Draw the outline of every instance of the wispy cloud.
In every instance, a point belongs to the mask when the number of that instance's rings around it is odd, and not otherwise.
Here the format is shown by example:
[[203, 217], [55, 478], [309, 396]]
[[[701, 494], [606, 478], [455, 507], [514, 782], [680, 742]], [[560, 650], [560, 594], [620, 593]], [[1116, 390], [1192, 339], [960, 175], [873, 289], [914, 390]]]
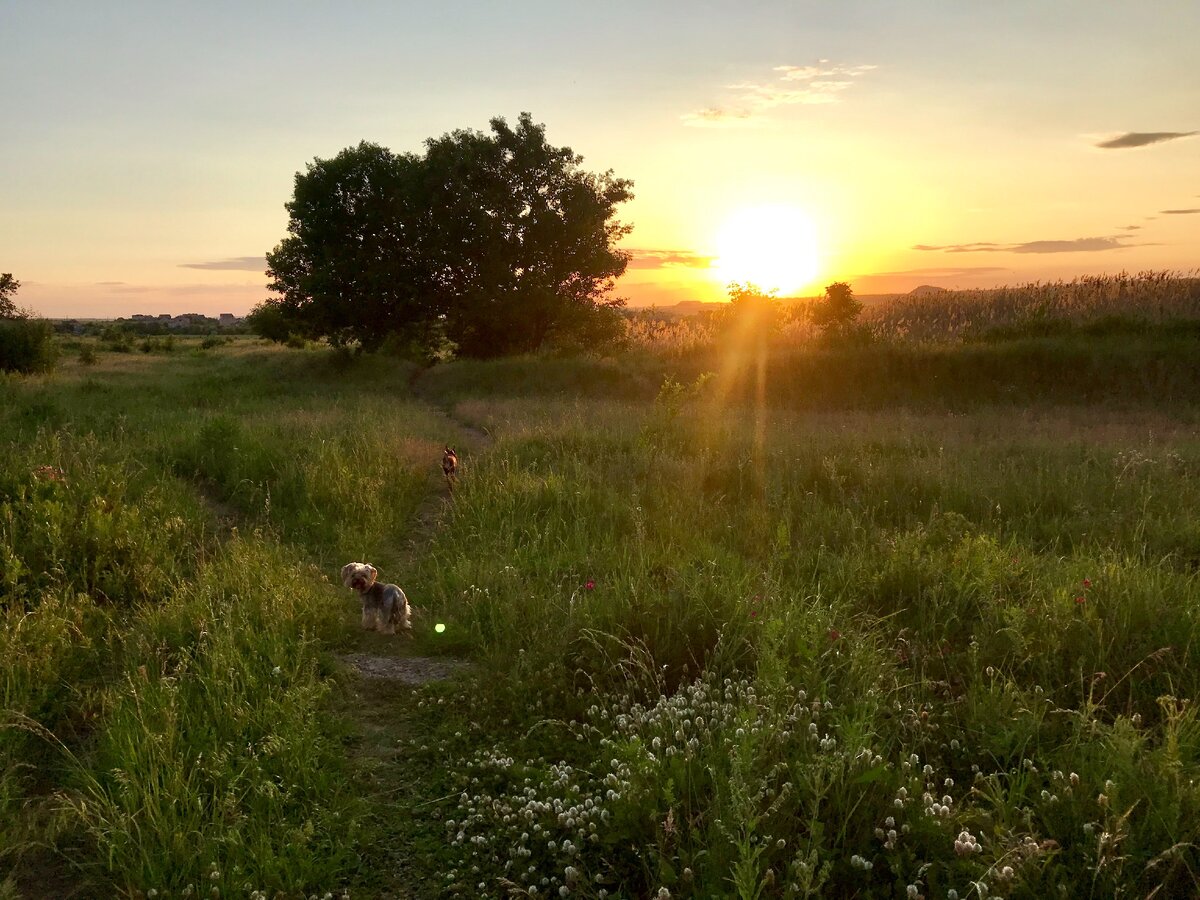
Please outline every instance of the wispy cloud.
[[1042, 253], [1095, 252], [1125, 249], [1137, 245], [1124, 243], [1128, 238], [1121, 236], [1113, 237], [1092, 237], [1069, 240], [1041, 240], [1010, 244], [1001, 244], [984, 242], [967, 244], [943, 245], [914, 245], [911, 249], [927, 251], [942, 251], [950, 253], [985, 252]]
[[708, 268], [712, 262], [712, 257], [696, 254], [689, 251], [632, 249], [628, 268], [633, 269], [694, 268]]
[[265, 256], [248, 256], [212, 261], [180, 264], [180, 267], [207, 270], [228, 270], [265, 272], [266, 268]]
[[1200, 133], [1195, 131], [1187, 132], [1129, 132], [1095, 144], [1096, 147], [1107, 149], [1120, 149], [1140, 147], [1162, 142], [1195, 136]]
[[1190, 208], [1188, 209], [1169, 209], [1160, 211], [1161, 214], [1174, 215], [1181, 215], [1196, 214], [1200, 213], [1200, 208]]
[[761, 121], [761, 117], [755, 115], [747, 110], [716, 107], [711, 107], [685, 114], [680, 117], [684, 124], [693, 127], [726, 128], [739, 126]]
[[108, 288], [110, 293], [119, 294], [142, 294], [151, 292], [154, 288], [144, 285], [140, 285], [123, 282], [102, 283], [102, 286]]
[[1128, 231], [1134, 231], [1139, 230], [1143, 227], [1140, 225], [1128, 225], [1119, 227], [1119, 230]]
[[943, 245], [932, 245], [920, 244], [914, 245], [911, 249], [926, 251], [967, 252], [988, 252], [1005, 249], [1004, 245], [988, 242], [978, 242], [967, 244]]
[[860, 277], [867, 278], [900, 277], [956, 278], [998, 273], [1010, 271], [1007, 267], [993, 266], [964, 266], [962, 267], [932, 267], [873, 273]]
[[774, 67], [775, 79], [764, 82], [749, 81], [728, 85], [729, 97], [723, 103], [682, 115], [681, 120], [687, 125], [699, 127], [729, 127], [755, 123], [763, 120], [763, 113], [779, 106], [839, 103], [842, 93], [852, 87], [858, 77], [876, 68], [872, 65], [847, 66], [831, 64], [829, 60], [820, 60], [816, 65], [802, 66], [787, 65]]

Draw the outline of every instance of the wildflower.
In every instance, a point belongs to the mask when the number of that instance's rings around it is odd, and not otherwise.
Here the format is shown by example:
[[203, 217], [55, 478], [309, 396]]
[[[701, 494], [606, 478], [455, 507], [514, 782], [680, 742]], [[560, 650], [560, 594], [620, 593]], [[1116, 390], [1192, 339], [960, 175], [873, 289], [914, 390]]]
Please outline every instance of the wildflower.
[[62, 483], [66, 483], [65, 475], [62, 469], [51, 465], [43, 465], [34, 469], [32, 474], [38, 479]]
[[1091, 588], [1092, 584], [1089, 578], [1085, 578], [1082, 582], [1083, 587], [1086, 589]]
[[585, 590], [591, 591], [595, 589], [596, 584], [594, 580], [590, 579], [585, 583]]
[[757, 610], [751, 610], [750, 614], [750, 618], [752, 619], [756, 619], [758, 615], [758, 614]]
[[831, 628], [828, 633], [829, 638], [831, 641], [835, 641], [839, 640], [841, 636], [841, 632], [837, 629]]

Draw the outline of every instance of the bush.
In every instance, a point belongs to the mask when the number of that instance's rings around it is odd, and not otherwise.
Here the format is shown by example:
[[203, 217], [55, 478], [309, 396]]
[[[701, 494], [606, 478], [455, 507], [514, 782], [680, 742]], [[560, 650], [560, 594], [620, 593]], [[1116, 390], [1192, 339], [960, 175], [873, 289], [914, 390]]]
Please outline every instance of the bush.
[[267, 300], [255, 307], [246, 318], [246, 323], [252, 332], [262, 338], [278, 343], [287, 343], [292, 346], [294, 323], [289, 320], [285, 312], [279, 303]]
[[83, 344], [79, 349], [79, 360], [81, 364], [89, 366], [97, 364], [97, 355], [94, 348], [88, 344]]
[[812, 321], [821, 331], [823, 337], [834, 342], [849, 340], [852, 344], [856, 334], [860, 336], [867, 333], [856, 330], [855, 326], [863, 307], [862, 302], [856, 298], [850, 285], [845, 282], [834, 282], [826, 287], [825, 297], [812, 306], [810, 313]]
[[211, 349], [218, 346], [222, 343], [221, 339], [214, 335], [208, 335], [202, 340], [200, 345], [201, 349]]
[[101, 340], [105, 348], [111, 352], [128, 353], [133, 349], [132, 340], [129, 332], [119, 325], [109, 323], [104, 326], [100, 333]]
[[53, 329], [49, 322], [41, 319], [27, 318], [0, 319], [0, 370], [20, 372], [38, 372], [51, 370], [57, 357], [57, 350], [53, 342]]

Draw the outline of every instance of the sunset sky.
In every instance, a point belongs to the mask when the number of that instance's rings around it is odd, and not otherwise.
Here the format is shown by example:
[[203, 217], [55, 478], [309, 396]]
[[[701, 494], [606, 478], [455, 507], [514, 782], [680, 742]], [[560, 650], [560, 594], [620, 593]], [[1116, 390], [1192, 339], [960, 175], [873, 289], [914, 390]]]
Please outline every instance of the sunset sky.
[[907, 290], [921, 284], [974, 287], [1124, 270], [1200, 268], [1200, 2], [779, 2], [302, 2], [75, 2], [8, 0], [0, 6], [0, 268], [24, 282], [17, 301], [43, 315], [103, 317], [143, 312], [244, 312], [267, 295], [263, 255], [283, 237], [294, 172], [365, 138], [399, 151], [419, 151], [425, 138], [529, 110], [555, 145], [571, 145], [588, 167], [633, 179], [636, 199], [622, 208], [633, 260], [617, 291], [635, 304], [722, 299], [729, 270], [715, 260], [731, 227], [745, 238], [761, 208], [797, 216], [811, 232], [797, 254], [815, 254], [816, 272], [795, 292], [816, 293], [831, 280], [847, 280], [862, 294]]

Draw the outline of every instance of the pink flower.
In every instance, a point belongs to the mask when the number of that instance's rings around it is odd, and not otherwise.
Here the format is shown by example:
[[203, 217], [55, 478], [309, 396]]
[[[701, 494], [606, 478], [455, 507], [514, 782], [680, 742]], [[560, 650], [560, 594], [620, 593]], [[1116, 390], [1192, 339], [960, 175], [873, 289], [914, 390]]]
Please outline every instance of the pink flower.
[[758, 611], [753, 609], [750, 613], [750, 618], [752, 619], [756, 619], [758, 615]]
[[1083, 587], [1086, 589], [1091, 588], [1092, 584], [1089, 578], [1085, 578], [1082, 582]]
[[1082, 596], [1078, 596], [1074, 598], [1075, 604], [1080, 605], [1084, 604], [1086, 601], [1086, 597]]
[[595, 581], [590, 579], [585, 583], [585, 589], [590, 591], [595, 589]]
[[840, 639], [841, 635], [840, 630], [830, 628], [828, 632], [829, 639], [832, 641], [836, 641]]

